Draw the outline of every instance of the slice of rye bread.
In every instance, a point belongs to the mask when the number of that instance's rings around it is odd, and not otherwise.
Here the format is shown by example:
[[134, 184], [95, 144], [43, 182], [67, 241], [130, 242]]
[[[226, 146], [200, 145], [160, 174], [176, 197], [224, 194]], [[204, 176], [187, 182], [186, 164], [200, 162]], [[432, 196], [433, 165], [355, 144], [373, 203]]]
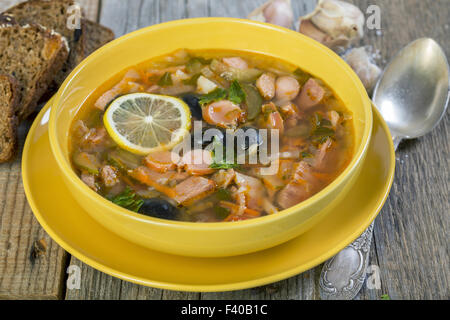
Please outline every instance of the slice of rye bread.
[[6, 19], [0, 14], [0, 74], [4, 74], [14, 76], [19, 85], [19, 107], [17, 114], [20, 120], [24, 119], [33, 112], [39, 99], [47, 89], [55, 74], [60, 71], [68, 55], [67, 42], [58, 34], [47, 30], [37, 25], [31, 25], [21, 26], [10, 19]]
[[[70, 72], [74, 68], [85, 58], [102, 46], [111, 41], [115, 39], [115, 35], [112, 30], [95, 22], [86, 19], [82, 19], [83, 30], [83, 34], [85, 37], [85, 43], [84, 50], [83, 54], [77, 53], [75, 60], [76, 64], [74, 64], [68, 72], [63, 77], [67, 77]], [[59, 88], [59, 85], [63, 82], [65, 78], [53, 82], [49, 87], [47, 91], [41, 99], [40, 102], [48, 101], [56, 92]]]
[[18, 89], [19, 87], [17, 81], [12, 76], [0, 74], [0, 163], [6, 162], [13, 159], [17, 150], [17, 134], [18, 120], [16, 114], [19, 102]]
[[115, 35], [113, 31], [106, 27], [95, 22], [89, 20], [85, 20], [85, 39], [86, 41], [85, 46], [85, 50], [83, 58], [84, 59], [96, 50], [111, 41], [115, 39]]
[[74, 0], [30, 0], [19, 4], [5, 11], [5, 13], [12, 16], [20, 25], [35, 24], [40, 25], [50, 30], [53, 30], [61, 35], [67, 40], [70, 50], [68, 58], [64, 64], [63, 68], [54, 76], [52, 87], [58, 88], [71, 71], [83, 58], [85, 51], [85, 36], [83, 18], [80, 22], [80, 28], [76, 29], [68, 27], [68, 22], [74, 22], [74, 16], [76, 12], [72, 7], [76, 4]]

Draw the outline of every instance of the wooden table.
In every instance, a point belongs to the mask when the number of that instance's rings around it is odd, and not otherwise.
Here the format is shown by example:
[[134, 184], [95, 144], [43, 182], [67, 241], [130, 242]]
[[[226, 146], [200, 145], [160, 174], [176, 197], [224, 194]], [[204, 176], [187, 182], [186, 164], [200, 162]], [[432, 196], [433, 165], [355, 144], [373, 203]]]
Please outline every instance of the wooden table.
[[[441, 124], [430, 134], [423, 138], [402, 143], [397, 154], [397, 166], [394, 184], [388, 200], [375, 223], [373, 244], [369, 263], [380, 267], [381, 289], [369, 289], [365, 285], [356, 299], [380, 299], [381, 295], [387, 294], [393, 299], [449, 299], [449, 249], [448, 245], [449, 191], [449, 141], [450, 119], [448, 111]], [[15, 162], [0, 165], [0, 298], [13, 299], [249, 299], [319, 299], [318, 282], [321, 265], [297, 276], [259, 288], [229, 292], [209, 293], [194, 293], [167, 291], [136, 285], [110, 276], [89, 267], [67, 253], [53, 241], [49, 237], [35, 219], [26, 201], [22, 183], [19, 157]], [[77, 2], [82, 4], [89, 19], [96, 20], [109, 27], [119, 36], [140, 28], [166, 21], [191, 17], [216, 16], [243, 17], [264, 0], [85, 0]], [[414, 39], [425, 36], [435, 38], [450, 57], [450, 0], [353, 0], [364, 12], [371, 3], [381, 7], [382, 32], [368, 31], [361, 44], [370, 44], [382, 54], [382, 67], [402, 47]], [[71, 264], [81, 267], [81, 288], [72, 290], [66, 289], [67, 269]], [[315, 0], [292, 0], [296, 17], [303, 15], [314, 7]], [[48, 248], [45, 254], [35, 259], [29, 259], [35, 242], [44, 238]], [[20, 141], [22, 146], [31, 121], [20, 126]], [[18, 0], [1, 0], [0, 11], [5, 8]]]

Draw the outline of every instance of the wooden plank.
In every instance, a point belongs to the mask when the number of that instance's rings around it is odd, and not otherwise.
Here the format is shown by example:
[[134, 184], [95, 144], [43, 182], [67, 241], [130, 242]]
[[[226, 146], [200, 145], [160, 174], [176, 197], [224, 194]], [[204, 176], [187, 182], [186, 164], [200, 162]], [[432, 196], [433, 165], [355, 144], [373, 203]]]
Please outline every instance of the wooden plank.
[[[430, 135], [403, 143], [397, 152], [396, 173], [393, 188], [387, 202], [375, 224], [374, 228], [376, 252], [380, 269], [383, 292], [389, 294], [392, 299], [449, 299], [449, 277], [447, 269], [449, 262], [447, 234], [448, 230], [446, 222], [450, 211], [449, 198], [449, 111], [441, 123]], [[381, 52], [382, 60], [389, 61], [399, 49], [411, 41], [424, 36], [432, 37], [442, 45], [446, 55], [450, 57], [450, 42], [448, 38], [450, 7], [447, 0], [431, 1], [421, 1], [404, 0], [400, 1], [376, 1], [381, 10], [382, 26], [381, 35], [375, 31], [368, 31], [362, 44], [370, 44]], [[363, 11], [374, 2], [369, 0], [354, 1]]]
[[[0, 299], [56, 299], [62, 296], [62, 278], [64, 271], [66, 252], [55, 243], [45, 232], [34, 217], [25, 197], [21, 175], [21, 151], [14, 162], [0, 165]], [[34, 242], [44, 238], [47, 248], [44, 254], [35, 259], [31, 258]], [[32, 120], [28, 120], [19, 127], [19, 150], [22, 150], [24, 141]]]
[[[34, 217], [27, 203], [24, 192], [21, 175], [21, 153], [27, 132], [33, 120], [28, 120], [19, 127], [19, 154], [14, 162], [0, 165], [0, 291], [0, 299], [57, 299], [63, 297], [63, 280], [67, 255], [65, 251], [56, 244], [44, 231]], [[31, 258], [35, 242], [42, 239], [45, 243], [46, 247], [45, 253], [36, 258]], [[3, 0], [0, 4], [0, 12], [22, 1], [14, 0]], [[94, 15], [95, 5], [98, 1], [89, 1], [89, 8], [88, 12]]]
[[[449, 211], [448, 192], [449, 142], [449, 116], [448, 112], [442, 123], [428, 136], [402, 144], [398, 153], [397, 170], [393, 189], [387, 203], [375, 223], [374, 244], [371, 249], [370, 263], [379, 266], [381, 275], [381, 289], [375, 290], [364, 287], [356, 299], [379, 299], [382, 294], [388, 294], [393, 298], [429, 298], [448, 299], [449, 280], [446, 270], [448, 263], [447, 228], [446, 215]], [[207, 299], [318, 299], [318, 278], [321, 270], [320, 266], [295, 277], [270, 285], [252, 289], [229, 292], [200, 294], [168, 291], [139, 286], [104, 275], [72, 258], [71, 263], [82, 267], [82, 285], [81, 292], [67, 291], [66, 298], [73, 299], [117, 297], [121, 299], [162, 299], [166, 298]], [[382, 10], [382, 26], [381, 35], [375, 31], [368, 31], [361, 45], [369, 44], [381, 51], [382, 66], [403, 46], [413, 39], [427, 35], [434, 38], [443, 45], [446, 53], [450, 57], [450, 43], [447, 37], [450, 9], [446, 0], [433, 1], [407, 0], [392, 1], [382, 0], [376, 2]], [[129, 1], [128, 6], [117, 0], [103, 0], [100, 21], [112, 28], [119, 35], [147, 25], [179, 18], [203, 15], [245, 17], [256, 6], [262, 4], [265, 0], [190, 1]], [[307, 1], [292, 1], [296, 19], [313, 9], [315, 0]], [[364, 12], [373, 1], [368, 0], [353, 0]]]
[[84, 17], [92, 21], [97, 21], [98, 19], [99, 12], [100, 6], [100, 0], [77, 0], [76, 2], [80, 5], [83, 11]]
[[7, 9], [21, 2], [23, 2], [23, 0], [2, 0], [0, 3], [0, 12], [2, 12]]
[[184, 1], [180, 0], [169, 1], [157, 0], [134, 0], [130, 1], [112, 0], [103, 0], [100, 13], [100, 23], [112, 29], [118, 37], [122, 35], [153, 24], [182, 18], [186, 15]]

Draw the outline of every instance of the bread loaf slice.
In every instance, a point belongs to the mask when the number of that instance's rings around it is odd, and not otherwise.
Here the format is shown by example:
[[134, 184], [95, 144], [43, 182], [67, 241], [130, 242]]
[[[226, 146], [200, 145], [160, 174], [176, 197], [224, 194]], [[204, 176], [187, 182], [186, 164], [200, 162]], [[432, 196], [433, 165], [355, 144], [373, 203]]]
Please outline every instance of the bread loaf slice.
[[0, 163], [6, 162], [12, 160], [16, 154], [17, 146], [17, 134], [18, 120], [16, 116], [19, 101], [18, 94], [18, 86], [17, 82], [13, 77], [6, 75], [0, 75]]
[[20, 25], [37, 24], [49, 30], [52, 30], [58, 33], [66, 39], [68, 43], [70, 52], [68, 58], [63, 67], [54, 77], [54, 83], [52, 86], [58, 88], [71, 71], [83, 58], [85, 51], [85, 38], [83, 28], [83, 22], [81, 18], [80, 23], [80, 28], [76, 29], [69, 24], [74, 20], [72, 16], [77, 12], [74, 8], [75, 0], [30, 0], [19, 4], [7, 10], [5, 13], [13, 17]]
[[0, 74], [4, 74], [15, 77], [19, 85], [19, 107], [17, 114], [20, 120], [24, 119], [34, 111], [38, 100], [47, 89], [55, 74], [60, 71], [68, 55], [68, 50], [66, 41], [58, 34], [42, 28], [37, 25], [29, 25], [21, 26], [11, 21], [2, 23], [5, 19], [0, 18]]
[[74, 68], [85, 58], [93, 52], [102, 46], [111, 41], [115, 38], [114, 32], [112, 30], [97, 23], [83, 18], [81, 23], [83, 27], [83, 35], [85, 42], [84, 48], [84, 52], [78, 52], [78, 51], [71, 64], [69, 70], [63, 73], [59, 73], [56, 79], [52, 83], [49, 88], [45, 94], [40, 101], [46, 101], [50, 99], [56, 92], [59, 88], [60, 85], [72, 70]]
[[88, 56], [96, 50], [112, 40], [114, 40], [115, 36], [114, 32], [110, 29], [95, 22], [88, 20], [84, 20], [85, 32], [85, 50], [83, 59]]

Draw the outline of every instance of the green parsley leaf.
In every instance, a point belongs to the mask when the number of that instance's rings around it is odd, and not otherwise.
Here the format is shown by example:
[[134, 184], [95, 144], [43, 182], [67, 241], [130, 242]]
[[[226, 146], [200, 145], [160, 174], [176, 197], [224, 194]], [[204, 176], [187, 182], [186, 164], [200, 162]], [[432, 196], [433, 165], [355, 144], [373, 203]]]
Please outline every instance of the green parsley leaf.
[[[232, 163], [226, 161], [226, 152], [222, 143], [218, 140], [216, 136], [214, 136], [213, 143], [213, 149], [212, 153], [213, 157], [213, 163], [208, 167], [215, 169], [229, 169], [236, 168], [236, 169], [240, 168], [240, 166], [234, 162]], [[218, 155], [216, 155], [215, 150], [218, 148], [222, 148], [223, 152], [222, 153], [223, 158], [218, 158]]]
[[221, 100], [226, 99], [227, 95], [227, 91], [224, 89], [220, 88], [216, 88], [215, 90], [207, 94], [201, 96], [199, 102], [202, 106], [209, 103]]
[[336, 132], [332, 129], [327, 127], [318, 127], [313, 131], [313, 135], [320, 136], [333, 136], [335, 133]]
[[334, 139], [335, 131], [332, 129], [325, 127], [319, 127], [312, 131], [312, 139], [314, 143], [320, 144], [324, 143], [329, 138], [330, 138]]
[[218, 163], [215, 162], [209, 165], [211, 166], [208, 167], [215, 169], [238, 169], [241, 167], [238, 164], [234, 163], [228, 163], [224, 162]]
[[171, 74], [170, 72], [166, 72], [159, 80], [157, 84], [160, 86], [169, 86], [173, 84], [172, 77], [171, 79]]
[[116, 196], [109, 199], [111, 201], [117, 205], [118, 205], [129, 210], [136, 212], [138, 212], [140, 208], [143, 204], [145, 200], [142, 199], [133, 192], [132, 189], [127, 186], [124, 191]]
[[323, 118], [322, 115], [316, 112], [312, 117], [311, 119], [312, 127], [311, 133], [312, 139], [312, 141], [318, 144], [322, 144], [323, 143], [329, 138], [334, 138], [335, 134], [334, 130], [328, 127], [332, 123], [328, 120]]
[[229, 100], [235, 104], [239, 104], [246, 100], [246, 95], [242, 88], [240, 84], [237, 80], [234, 80], [234, 82], [233, 80], [229, 89], [228, 96], [228, 100]]

